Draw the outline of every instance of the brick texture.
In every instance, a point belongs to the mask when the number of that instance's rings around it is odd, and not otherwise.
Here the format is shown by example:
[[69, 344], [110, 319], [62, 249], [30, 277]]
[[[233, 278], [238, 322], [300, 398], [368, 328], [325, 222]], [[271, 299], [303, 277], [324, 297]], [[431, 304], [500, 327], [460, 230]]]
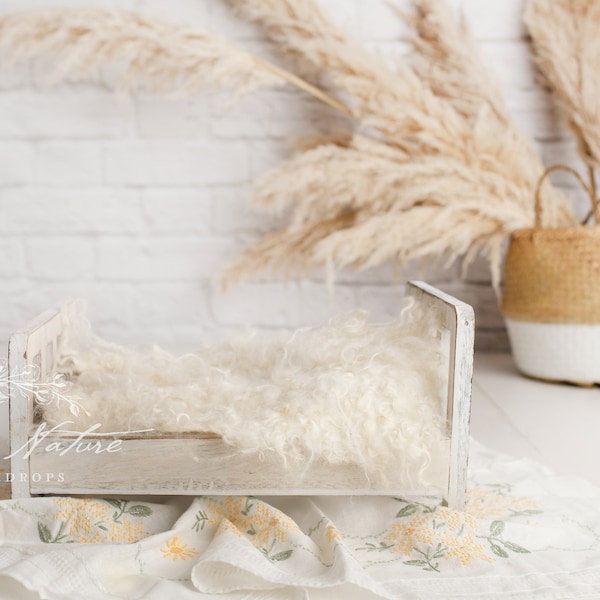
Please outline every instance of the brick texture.
[[[217, 338], [248, 326], [266, 330], [309, 325], [355, 305], [369, 310], [377, 317], [393, 317], [400, 308], [404, 278], [423, 278], [476, 305], [479, 349], [506, 350], [507, 341], [485, 265], [477, 262], [461, 280], [459, 267], [425, 269], [412, 266], [398, 274], [388, 266], [362, 273], [339, 273], [333, 300], [318, 273], [299, 285], [258, 279], [224, 294], [219, 289], [219, 273], [247, 243], [281, 223], [283, 216], [269, 218], [251, 209], [252, 181], [291, 153], [290, 137], [333, 125], [340, 118], [326, 107], [291, 89], [259, 92], [224, 112], [227, 94], [196, 95], [182, 100], [141, 91], [122, 101], [108, 87], [115, 73], [108, 69], [92, 74], [88, 80], [49, 85], [46, 70], [27, 64], [2, 73], [0, 81], [0, 279], [0, 358], [4, 356], [8, 334], [39, 312], [66, 299], [81, 297], [87, 301], [95, 329], [108, 339], [135, 344], [156, 343], [173, 350], [190, 350], [206, 339]], [[546, 162], [576, 163], [574, 143], [556, 117], [551, 97], [538, 85], [521, 21], [524, 0], [449, 0], [463, 10], [480, 43], [483, 59], [494, 70], [515, 118], [533, 138]], [[122, 0], [103, 3], [111, 7], [129, 9], [218, 32], [250, 50], [269, 53], [260, 31], [234, 17], [221, 0]], [[391, 58], [406, 51], [400, 40], [404, 31], [383, 0], [321, 0], [322, 7], [369, 46]], [[5, 0], [3, 11], [44, 6], [44, 0]], [[94, 0], [71, 0], [64, 5], [94, 6]]]

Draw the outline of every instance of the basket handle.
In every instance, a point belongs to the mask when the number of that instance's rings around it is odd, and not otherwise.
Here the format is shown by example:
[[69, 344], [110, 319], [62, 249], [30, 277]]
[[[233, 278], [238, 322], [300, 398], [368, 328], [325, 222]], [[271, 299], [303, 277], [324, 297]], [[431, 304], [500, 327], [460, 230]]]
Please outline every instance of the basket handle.
[[[587, 193], [590, 199], [594, 216], [597, 224], [600, 224], [600, 207], [595, 194], [591, 187], [586, 183], [580, 173], [568, 165], [556, 164], [546, 169], [538, 181], [535, 193], [535, 228], [541, 228], [541, 214], [542, 210], [541, 199], [541, 189], [544, 182], [550, 173], [558, 170], [562, 170], [570, 173], [576, 177], [581, 185]], [[587, 222], [589, 215], [583, 222]]]

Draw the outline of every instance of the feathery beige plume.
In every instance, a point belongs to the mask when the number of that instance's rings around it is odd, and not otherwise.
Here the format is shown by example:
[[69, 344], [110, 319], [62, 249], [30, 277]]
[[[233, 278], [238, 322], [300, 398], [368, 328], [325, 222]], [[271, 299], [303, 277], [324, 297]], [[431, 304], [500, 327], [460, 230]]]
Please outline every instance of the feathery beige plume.
[[[303, 247], [304, 268], [329, 265], [368, 268], [390, 259], [401, 263], [430, 256], [452, 260], [464, 254], [468, 260], [480, 251], [489, 258], [496, 286], [500, 279], [501, 243], [512, 231], [533, 225], [534, 191], [544, 168], [531, 144], [514, 125], [495, 85], [476, 57], [474, 43], [441, 0], [415, 0], [416, 13], [407, 18], [416, 31], [413, 41], [417, 54], [415, 70], [402, 63], [393, 72], [327, 20], [312, 0], [303, 1], [301, 10], [293, 0], [229, 0], [244, 16], [264, 26], [270, 39], [296, 62], [304, 62], [315, 68], [321, 67], [333, 89], [352, 96], [360, 130], [348, 144], [326, 144], [302, 153], [276, 168], [256, 183], [256, 197], [260, 206], [273, 211], [292, 211], [288, 226], [248, 249], [225, 275], [226, 284], [234, 283], [241, 275], [255, 273], [258, 266], [286, 269], [286, 275], [299, 262], [292, 256], [296, 243], [285, 240], [327, 221], [328, 227], [312, 240], [312, 255]], [[549, 185], [544, 194], [544, 223], [548, 225], [574, 224], [575, 218], [564, 197]], [[330, 231], [331, 224], [342, 215], [353, 215], [339, 230]], [[373, 129], [384, 136], [364, 137]]]
[[[321, 73], [320, 87], [234, 46], [218, 36], [126, 12], [67, 9], [0, 16], [0, 50], [11, 59], [41, 58], [54, 61], [56, 78], [82, 74], [107, 62], [123, 65], [122, 87], [143, 83], [151, 88], [188, 94], [204, 88], [233, 88], [235, 97], [265, 85], [293, 84], [353, 118], [356, 131], [342, 137], [329, 136], [309, 143], [302, 152], [265, 176], [257, 185], [257, 201], [269, 211], [287, 210], [290, 214], [289, 226], [262, 239], [246, 251], [224, 276], [229, 283], [266, 269], [281, 270], [286, 276], [303, 275], [319, 265], [368, 268], [389, 259], [401, 262], [432, 256], [451, 260], [481, 252], [489, 257], [496, 285], [499, 280], [501, 242], [510, 232], [533, 224], [535, 186], [544, 169], [539, 159], [511, 121], [463, 31], [452, 19], [442, 0], [415, 0], [418, 11], [412, 20], [416, 33], [414, 44], [421, 56], [415, 69], [400, 63], [394, 71], [325, 17], [314, 0], [229, 0], [247, 17], [261, 24], [280, 50], [304, 70]], [[549, 185], [545, 194], [544, 221], [548, 225], [572, 224], [575, 218], [561, 194]], [[467, 95], [460, 99], [460, 82]]]
[[258, 62], [254, 56], [232, 45], [221, 37], [185, 27], [131, 13], [98, 9], [53, 9], [0, 15], [0, 47], [5, 58], [10, 61], [34, 58], [53, 61], [52, 79], [56, 81], [66, 77], [86, 75], [96, 67], [114, 63], [123, 69], [119, 86], [125, 90], [142, 83], [155, 91], [169, 90], [181, 94], [189, 94], [200, 90], [234, 88], [236, 96], [250, 92], [258, 87], [280, 85], [284, 82], [280, 76]]
[[542, 73], [555, 93], [564, 118], [577, 137], [581, 157], [592, 170], [600, 167], [600, 81], [598, 74], [600, 67], [600, 0], [529, 0], [525, 15], [525, 21], [533, 41], [537, 62]]
[[[350, 95], [355, 118], [365, 127], [375, 129], [389, 141], [402, 149], [415, 138], [423, 149], [442, 152], [460, 152], [453, 144], [461, 127], [455, 115], [426, 90], [413, 71], [401, 64], [395, 73], [381, 60], [367, 52], [359, 43], [329, 21], [315, 0], [304, 0], [300, 3], [293, 0], [228, 0], [242, 16], [261, 25], [280, 53], [292, 59], [292, 63], [306, 71], [320, 73], [320, 84], [330, 88], [335, 94]], [[432, 138], [426, 133], [432, 121], [436, 121], [443, 134]], [[410, 139], [406, 140], [406, 133], [410, 133]]]
[[233, 45], [218, 35], [129, 12], [87, 8], [83, 9], [50, 9], [0, 15], [0, 50], [8, 63], [31, 58], [50, 60], [54, 63], [51, 80], [57, 81], [70, 76], [79, 77], [84, 76], [97, 67], [109, 64], [119, 65], [123, 71], [118, 87], [127, 91], [138, 84], [144, 84], [154, 91], [169, 90], [178, 95], [187, 95], [203, 90], [233, 89], [231, 103], [260, 87], [282, 85], [288, 83], [300, 88], [343, 112], [350, 113], [350, 109], [295, 75]]
[[477, 46], [464, 22], [458, 20], [456, 15], [449, 5], [438, 0], [412, 0], [415, 8], [414, 14], [396, 11], [411, 27], [412, 35], [408, 38], [414, 48], [413, 63], [415, 72], [421, 80], [426, 81], [435, 95], [450, 102], [456, 111], [469, 120], [477, 120], [482, 104], [487, 104], [499, 120], [512, 125], [511, 118], [497, 83], [477, 57], [479, 53]]

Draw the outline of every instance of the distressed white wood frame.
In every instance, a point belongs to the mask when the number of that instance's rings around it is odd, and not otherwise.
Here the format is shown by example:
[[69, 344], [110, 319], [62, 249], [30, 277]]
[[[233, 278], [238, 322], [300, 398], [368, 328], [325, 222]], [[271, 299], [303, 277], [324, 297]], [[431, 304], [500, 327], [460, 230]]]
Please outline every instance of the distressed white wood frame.
[[[474, 316], [472, 307], [422, 282], [415, 281], [407, 283], [407, 291], [427, 312], [434, 311], [441, 323], [440, 335], [448, 350], [448, 390], [446, 404], [447, 427], [437, 453], [424, 475], [435, 484], [420, 490], [377, 486], [357, 467], [342, 467], [313, 462], [301, 474], [280, 464], [235, 451], [214, 434], [169, 435], [156, 433], [118, 436], [121, 441], [119, 452], [109, 453], [47, 451], [50, 444], [62, 443], [64, 447], [74, 442], [73, 434], [48, 435], [26, 459], [21, 451], [12, 456], [11, 472], [15, 475], [12, 488], [13, 499], [46, 494], [95, 495], [172, 495], [191, 494], [266, 495], [363, 494], [408, 496], [427, 493], [441, 493], [448, 506], [461, 510], [465, 507], [474, 334]], [[37, 429], [35, 403], [32, 393], [25, 393], [19, 383], [32, 377], [30, 365], [38, 365], [41, 377], [48, 381], [56, 371], [57, 350], [62, 329], [66, 326], [59, 311], [49, 311], [12, 336], [9, 343], [9, 369], [13, 376], [9, 387], [11, 453], [28, 445]], [[93, 444], [100, 441], [103, 447], [118, 437], [89, 434], [84, 440]]]

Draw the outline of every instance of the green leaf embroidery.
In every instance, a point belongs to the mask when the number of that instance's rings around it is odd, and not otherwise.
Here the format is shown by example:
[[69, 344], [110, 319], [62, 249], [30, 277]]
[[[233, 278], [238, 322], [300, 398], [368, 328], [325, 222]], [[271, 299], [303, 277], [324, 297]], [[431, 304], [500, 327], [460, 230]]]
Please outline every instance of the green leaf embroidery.
[[495, 537], [501, 535], [504, 530], [505, 526], [505, 523], [501, 521], [497, 520], [496, 520], [491, 523], [490, 528], [490, 535]]
[[510, 509], [511, 515], [515, 517], [520, 516], [531, 516], [535, 515], [542, 514], [543, 510], [529, 509], [520, 511], [516, 511], [512, 509]]
[[52, 536], [50, 531], [48, 527], [44, 524], [40, 522], [38, 522], [38, 532], [40, 539], [43, 543], [51, 543], [52, 541]]
[[488, 484], [486, 487], [490, 488], [492, 491], [498, 495], [503, 496], [510, 494], [512, 490], [512, 485], [507, 483], [502, 484]]
[[390, 549], [394, 547], [394, 543], [387, 544], [383, 541], [379, 541], [379, 546], [369, 542], [366, 542], [365, 546], [356, 548], [356, 550], [363, 550], [369, 552], [375, 551], [382, 552]]
[[141, 505], [134, 505], [126, 511], [129, 514], [136, 517], [148, 517], [152, 515], [152, 509], [149, 507]]
[[208, 521], [208, 517], [204, 511], [199, 510], [196, 516], [196, 522], [193, 524], [192, 529], [198, 532], [204, 529], [205, 526]]
[[417, 505], [413, 504], [409, 504], [401, 509], [396, 515], [396, 518], [401, 518], [405, 517], [410, 516], [416, 513], [418, 508]]
[[290, 558], [293, 552], [292, 548], [289, 550], [283, 551], [269, 557], [271, 561], [281, 561], [286, 560]]
[[245, 505], [244, 509], [240, 512], [243, 516], [247, 516], [250, 512], [254, 505], [254, 503], [250, 501], [254, 498], [250, 496], [250, 497], [246, 498]]
[[120, 518], [125, 514], [130, 514], [137, 517], [146, 517], [152, 515], [152, 509], [146, 506], [140, 505], [135, 505], [128, 508], [129, 501], [125, 500], [121, 501], [112, 499], [107, 499], [107, 502], [118, 509], [112, 516], [113, 522], [117, 523], [121, 523]]
[[404, 563], [403, 564], [411, 566], [423, 566], [427, 565], [427, 561], [420, 559], [416, 559], [414, 560], [404, 561]]
[[507, 552], [502, 548], [496, 544], [495, 543], [491, 543], [491, 548], [494, 553], [498, 556], [502, 558], [509, 558], [509, 556]]
[[408, 561], [404, 561], [403, 564], [410, 566], [418, 566], [424, 568], [422, 570], [439, 572], [439, 562], [431, 562], [437, 558], [444, 557], [447, 550], [448, 549], [440, 544], [439, 543], [433, 555], [431, 555], [432, 548], [429, 548], [425, 551], [420, 550], [416, 547], [413, 548], [413, 551], [419, 554], [424, 558], [420, 559], [413, 559]]
[[514, 552], [519, 553], [531, 553], [530, 551], [523, 547], [513, 542], [508, 541], [504, 541], [503, 544], [506, 548]]
[[44, 543], [72, 543], [72, 541], [63, 542], [67, 536], [63, 533], [65, 526], [65, 522], [61, 522], [58, 533], [53, 539], [50, 529], [44, 524], [38, 521], [38, 533], [40, 540]]
[[[432, 506], [421, 502], [413, 501], [412, 502], [400, 497], [393, 497], [394, 500], [410, 506], [415, 508], [415, 512], [420, 507], [421, 507], [423, 514], [430, 514], [435, 513], [439, 509], [439, 505], [440, 499], [435, 496], [422, 496], [426, 499], [435, 500], [435, 502]], [[407, 506], [402, 509], [401, 513], [409, 507]], [[414, 513], [410, 512], [409, 515]]]

